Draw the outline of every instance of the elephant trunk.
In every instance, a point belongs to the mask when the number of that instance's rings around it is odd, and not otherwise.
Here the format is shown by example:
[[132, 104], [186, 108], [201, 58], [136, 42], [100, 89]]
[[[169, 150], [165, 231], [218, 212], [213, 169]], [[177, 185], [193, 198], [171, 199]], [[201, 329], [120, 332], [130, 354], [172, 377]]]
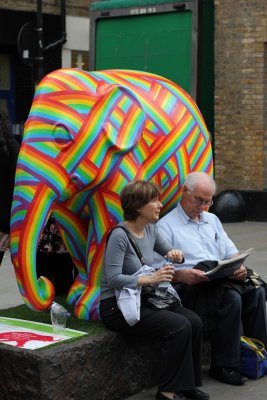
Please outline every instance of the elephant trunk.
[[43, 277], [37, 279], [36, 264], [36, 255], [39, 239], [49, 216], [51, 209], [57, 195], [50, 189], [41, 185], [28, 188], [28, 198], [25, 194], [25, 187], [16, 185], [13, 198], [11, 221], [11, 254], [12, 260], [15, 270], [18, 286], [21, 294], [26, 304], [31, 308], [37, 311], [46, 310], [51, 304], [54, 298], [54, 289], [53, 285], [47, 278]]

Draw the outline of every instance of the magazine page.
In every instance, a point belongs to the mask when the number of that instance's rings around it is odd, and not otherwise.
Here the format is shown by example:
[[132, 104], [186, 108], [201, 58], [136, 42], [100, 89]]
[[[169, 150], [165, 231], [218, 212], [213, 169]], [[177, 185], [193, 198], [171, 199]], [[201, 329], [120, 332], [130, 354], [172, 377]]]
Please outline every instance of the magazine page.
[[212, 270], [205, 273], [205, 275], [209, 276], [210, 279], [219, 279], [224, 278], [230, 276], [243, 264], [246, 259], [254, 250], [254, 248], [250, 248], [240, 254], [238, 257], [229, 259], [227, 260], [219, 261], [217, 266], [213, 269]]

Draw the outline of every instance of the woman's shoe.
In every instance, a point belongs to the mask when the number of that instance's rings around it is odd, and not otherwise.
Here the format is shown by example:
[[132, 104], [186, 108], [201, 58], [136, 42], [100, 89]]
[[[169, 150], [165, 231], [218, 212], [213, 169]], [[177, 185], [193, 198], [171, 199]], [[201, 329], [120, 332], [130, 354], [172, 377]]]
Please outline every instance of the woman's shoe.
[[[158, 391], [156, 396], [156, 400], [170, 400], [170, 399], [160, 392]], [[182, 393], [176, 393], [174, 396], [173, 400], [186, 400], [186, 398], [184, 397]]]
[[169, 398], [164, 395], [160, 392], [158, 391], [156, 395], [156, 400], [171, 400]]
[[209, 400], [209, 394], [202, 391], [197, 388], [194, 388], [194, 389], [183, 391], [182, 392], [186, 399], [199, 400]]
[[174, 399], [175, 400], [186, 400], [186, 399], [182, 393], [180, 392], [179, 392], [175, 394]]
[[162, 393], [158, 391], [156, 395], [156, 400], [171, 400], [167, 397]]

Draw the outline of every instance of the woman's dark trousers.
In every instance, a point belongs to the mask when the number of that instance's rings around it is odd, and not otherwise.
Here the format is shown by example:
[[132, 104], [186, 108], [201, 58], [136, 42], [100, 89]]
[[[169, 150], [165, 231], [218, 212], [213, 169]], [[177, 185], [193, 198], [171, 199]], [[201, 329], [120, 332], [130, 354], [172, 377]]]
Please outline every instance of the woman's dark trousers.
[[178, 305], [171, 310], [164, 310], [156, 311], [145, 305], [141, 307], [140, 316], [140, 321], [133, 326], [128, 325], [118, 307], [115, 298], [100, 301], [100, 315], [103, 322], [107, 328], [124, 334], [150, 338], [161, 341], [161, 352], [159, 355], [159, 378], [158, 386], [160, 391], [171, 392], [178, 392], [182, 390], [187, 390], [201, 385], [201, 361], [202, 339], [202, 324], [200, 318], [192, 311]]

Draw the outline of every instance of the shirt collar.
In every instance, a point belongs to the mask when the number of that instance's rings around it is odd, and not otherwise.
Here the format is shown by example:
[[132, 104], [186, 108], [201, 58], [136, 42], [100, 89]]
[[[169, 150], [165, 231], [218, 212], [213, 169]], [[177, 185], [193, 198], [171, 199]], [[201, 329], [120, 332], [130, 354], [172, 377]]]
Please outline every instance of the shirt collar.
[[[177, 211], [180, 218], [184, 225], [188, 224], [190, 222], [196, 222], [196, 221], [192, 219], [187, 215], [179, 202], [177, 205]], [[205, 212], [203, 212], [200, 214], [200, 218], [199, 223], [203, 223], [207, 222], [206, 215], [205, 217]]]

